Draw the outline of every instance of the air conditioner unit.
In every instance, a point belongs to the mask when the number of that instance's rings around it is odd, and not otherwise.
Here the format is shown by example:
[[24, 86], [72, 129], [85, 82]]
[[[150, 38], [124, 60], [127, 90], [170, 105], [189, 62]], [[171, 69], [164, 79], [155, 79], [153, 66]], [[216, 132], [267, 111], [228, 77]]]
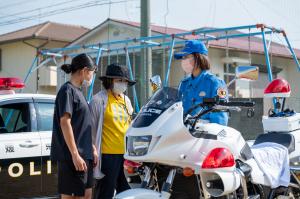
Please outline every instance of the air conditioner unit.
[[223, 59], [222, 57], [222, 62], [226, 64], [236, 63], [236, 65], [244, 64], [248, 64], [246, 65], [250, 64], [250, 63], [249, 59], [242, 58], [238, 57], [224, 57]]
[[40, 75], [39, 81], [39, 85], [42, 86], [56, 86], [57, 84], [57, 67], [55, 66], [47, 66], [39, 69], [39, 77]]

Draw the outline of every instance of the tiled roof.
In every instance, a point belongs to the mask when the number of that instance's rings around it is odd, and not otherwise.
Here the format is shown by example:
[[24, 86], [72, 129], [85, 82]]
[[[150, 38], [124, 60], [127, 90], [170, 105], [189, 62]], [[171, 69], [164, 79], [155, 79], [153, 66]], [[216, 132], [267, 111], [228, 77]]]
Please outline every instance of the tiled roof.
[[47, 22], [40, 24], [22, 29], [12, 32], [0, 35], [0, 44], [25, 39], [35, 38], [40, 39], [46, 39], [53, 40], [57, 41], [70, 42], [77, 38], [88, 31], [90, 30], [86, 28], [81, 26], [80, 26], [64, 24], [51, 22]]

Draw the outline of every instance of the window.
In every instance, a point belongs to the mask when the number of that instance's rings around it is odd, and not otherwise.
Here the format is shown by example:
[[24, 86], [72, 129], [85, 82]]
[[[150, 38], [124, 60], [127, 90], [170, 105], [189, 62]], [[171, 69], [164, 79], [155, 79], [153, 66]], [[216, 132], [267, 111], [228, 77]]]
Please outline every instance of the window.
[[31, 132], [30, 123], [29, 104], [27, 103], [15, 103], [13, 104], [9, 104], [0, 106], [0, 133], [4, 133], [23, 132]]
[[38, 127], [39, 131], [52, 131], [53, 125], [53, 121], [54, 107], [54, 103], [50, 103], [42, 102], [44, 103], [39, 102], [37, 105], [38, 113]]

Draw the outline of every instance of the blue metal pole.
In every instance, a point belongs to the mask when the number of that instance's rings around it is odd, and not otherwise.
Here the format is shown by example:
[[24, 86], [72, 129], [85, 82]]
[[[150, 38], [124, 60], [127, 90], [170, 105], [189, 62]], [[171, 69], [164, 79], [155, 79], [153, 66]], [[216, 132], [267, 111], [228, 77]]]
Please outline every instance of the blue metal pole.
[[262, 31], [261, 31], [263, 42], [265, 55], [266, 63], [268, 71], [268, 78], [270, 82], [273, 80], [272, 73], [272, 71], [270, 63], [268, 50], [266, 41], [265, 36], [265, 32], [263, 28], [262, 27]]
[[[134, 80], [133, 76], [131, 63], [129, 53], [127, 48], [125, 48], [126, 57], [129, 71], [131, 80]], [[133, 95], [135, 104], [135, 108], [136, 112], [139, 112], [140, 108], [139, 109], [138, 99], [137, 97], [135, 85], [133, 85]]]
[[62, 48], [57, 48], [41, 51], [44, 52], [51, 52], [62, 51], [73, 50], [77, 49], [84, 48], [96, 47], [100, 45], [108, 45], [124, 43], [128, 43], [132, 42], [136, 43], [137, 42], [150, 40], [155, 39], [161, 39], [171, 37], [180, 37], [188, 35], [197, 34], [204, 34], [218, 32], [222, 32], [236, 30], [247, 29], [256, 28], [259, 26], [257, 25], [248, 25], [246, 26], [241, 26], [225, 28], [212, 29], [206, 30], [200, 30], [184, 32], [183, 33], [171, 34], [158, 35], [147, 37], [143, 37], [130, 39], [122, 40], [111, 41], [107, 42], [94, 44], [83, 46], [74, 46]]
[[[265, 32], [263, 27], [261, 30], [261, 31], [263, 42], [265, 55], [266, 63], [268, 71], [268, 78], [270, 82], [273, 80], [272, 73], [272, 71], [269, 58], [269, 54], [267, 46], [267, 43], [265, 37]], [[276, 100], [277, 99], [273, 98], [273, 104], [275, 113], [276, 111]]]
[[[89, 103], [92, 97], [93, 88], [96, 76], [96, 75], [94, 72], [92, 82], [89, 88], [88, 93], [88, 100], [87, 100]], [[98, 71], [98, 66], [99, 62], [102, 52], [102, 48], [99, 48], [96, 60], [96, 68], [97, 66], [96, 70]]]
[[[205, 41], [218, 40], [229, 38], [236, 38], [254, 36], [261, 35], [261, 32], [252, 32], [254, 33], [240, 34], [234, 34], [225, 36], [221, 36], [214, 38], [205, 38], [201, 39], [201, 41]], [[164, 42], [166, 43], [155, 44], [151, 43], [151, 44], [138, 45], [132, 46], [128, 46], [127, 49], [130, 50], [137, 49], [154, 47], [169, 46], [173, 43], [171, 42]], [[120, 51], [124, 49], [125, 48], [113, 48], [109, 50], [111, 51], [110, 52], [116, 51]], [[88, 54], [94, 54], [98, 52], [98, 50], [94, 50], [86, 52]], [[71, 57], [78, 55], [78, 53], [74, 53], [70, 54], [65, 54]], [[176, 44], [183, 44], [186, 42], [184, 41], [176, 41]], [[265, 34], [270, 34], [274, 31], [265, 31]], [[103, 52], [103, 49], [102, 50]]]
[[264, 28], [267, 28], [273, 31], [274, 32], [280, 33], [283, 31], [281, 29], [277, 29], [277, 28], [264, 25]]
[[[248, 34], [250, 33], [242, 34], [244, 33], [240, 34], [232, 34], [225, 36], [221, 36], [213, 38], [206, 38], [200, 40], [202, 41], [206, 41], [217, 40], [234, 38], [246, 37], [253, 36], [261, 35], [263, 33], [259, 32], [251, 32], [253, 33]], [[270, 34], [274, 31], [265, 31], [265, 34]]]
[[300, 70], [300, 66], [296, 55], [295, 54], [295, 53], [292, 47], [291, 46], [291, 45], [284, 31], [283, 34], [283, 35], [288, 45], [288, 47], [291, 53], [296, 64], [298, 68], [298, 70]]
[[38, 55], [37, 54], [33, 61], [29, 70], [24, 79], [24, 84], [26, 85], [27, 82], [29, 77], [32, 72], [32, 70], [36, 64], [36, 63], [38, 59]]
[[174, 38], [173, 36], [172, 41], [169, 53], [168, 67], [165, 79], [164, 86], [167, 86], [168, 84], [169, 77], [171, 66], [173, 56], [173, 52], [175, 43], [175, 36]]

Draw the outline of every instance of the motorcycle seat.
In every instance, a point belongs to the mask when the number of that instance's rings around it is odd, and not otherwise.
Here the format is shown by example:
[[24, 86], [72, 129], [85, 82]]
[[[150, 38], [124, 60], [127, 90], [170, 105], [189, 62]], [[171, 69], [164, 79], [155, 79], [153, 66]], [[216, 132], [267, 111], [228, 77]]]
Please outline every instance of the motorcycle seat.
[[255, 139], [255, 141], [253, 145], [255, 145], [266, 142], [271, 142], [283, 145], [284, 146], [287, 148], [289, 153], [295, 151], [295, 139], [293, 135], [292, 134], [273, 132], [269, 132], [271, 133], [261, 134]]

